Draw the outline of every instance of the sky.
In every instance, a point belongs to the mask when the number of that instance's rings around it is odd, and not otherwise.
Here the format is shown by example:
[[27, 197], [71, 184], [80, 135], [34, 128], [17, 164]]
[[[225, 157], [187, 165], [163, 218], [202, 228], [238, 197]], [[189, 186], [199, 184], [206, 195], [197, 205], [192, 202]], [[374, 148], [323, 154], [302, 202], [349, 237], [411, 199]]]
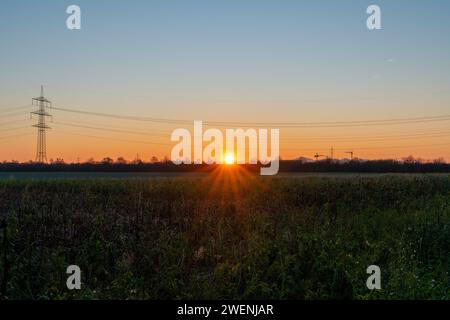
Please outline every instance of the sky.
[[[45, 88], [45, 95], [56, 107], [129, 116], [192, 120], [242, 122], [317, 122], [369, 120], [450, 115], [450, 2], [445, 0], [370, 0], [304, 0], [114, 0], [57, 0], [2, 0], [0, 7], [0, 160], [34, 161], [36, 149], [36, 129], [30, 126], [38, 121], [29, 117], [31, 98], [39, 96], [41, 83]], [[281, 158], [312, 157], [316, 152], [327, 156], [333, 146], [335, 157], [348, 157], [345, 151], [354, 151], [355, 156], [363, 158], [399, 158], [410, 155], [427, 159], [443, 157], [450, 162], [450, 129], [448, 120], [398, 125], [280, 129]], [[123, 157], [129, 159], [171, 156], [170, 132], [178, 126], [95, 116], [49, 110], [53, 117], [47, 136], [48, 159], [62, 158], [67, 161]], [[381, 8], [382, 30], [368, 30], [366, 8], [374, 3]], [[74, 3], [81, 8], [81, 30], [68, 30], [66, 8]]]

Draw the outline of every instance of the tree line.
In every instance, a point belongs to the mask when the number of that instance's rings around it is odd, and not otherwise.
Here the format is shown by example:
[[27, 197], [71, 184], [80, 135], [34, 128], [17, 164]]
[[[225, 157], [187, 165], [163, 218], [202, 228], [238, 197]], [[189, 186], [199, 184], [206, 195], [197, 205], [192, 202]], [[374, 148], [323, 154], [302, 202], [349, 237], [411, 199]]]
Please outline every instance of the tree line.
[[[35, 171], [54, 172], [211, 172], [218, 168], [226, 165], [190, 165], [186, 164], [176, 165], [166, 159], [159, 161], [155, 159], [151, 162], [144, 162], [138, 159], [130, 162], [122, 161], [113, 161], [110, 158], [106, 158], [102, 161], [89, 161], [81, 163], [66, 163], [60, 160], [45, 164], [44, 163], [28, 162], [23, 163], [15, 162], [6, 162], [0, 163], [0, 171], [7, 172], [7, 171], [16, 172], [24, 171], [31, 172]], [[442, 160], [437, 160], [430, 162], [425, 162], [418, 160], [411, 159], [397, 160], [360, 160], [342, 161], [328, 159], [324, 160], [313, 161], [291, 160], [280, 160], [280, 172], [345, 172], [378, 173], [450, 173], [450, 164]], [[235, 165], [246, 169], [250, 171], [259, 171], [261, 164], [253, 165], [247, 164], [245, 165]]]

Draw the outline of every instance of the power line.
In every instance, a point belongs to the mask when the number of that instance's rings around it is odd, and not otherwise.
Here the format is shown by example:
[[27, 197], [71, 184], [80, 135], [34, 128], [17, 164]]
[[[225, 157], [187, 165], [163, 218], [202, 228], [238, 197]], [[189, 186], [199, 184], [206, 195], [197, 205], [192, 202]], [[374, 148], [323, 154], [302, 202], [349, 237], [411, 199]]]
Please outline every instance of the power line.
[[[95, 123], [82, 121], [66, 121], [62, 118], [64, 121], [59, 121], [60, 117], [54, 121], [52, 120], [53, 123], [57, 125], [62, 124], [60, 125], [81, 126], [86, 126], [98, 128], [107, 129], [119, 130], [136, 132], [140, 134], [143, 133], [147, 135], [156, 135], [167, 136], [172, 131], [163, 129], [155, 131], [156, 130], [149, 130], [142, 128], [145, 131], [137, 131], [134, 129], [142, 129], [135, 125], [133, 126], [116, 126], [115, 123], [112, 128], [110, 125], [102, 123]], [[164, 133], [164, 135], [161, 134]]]
[[59, 131], [60, 133], [68, 135], [85, 137], [97, 139], [109, 140], [121, 142], [132, 143], [136, 143], [154, 145], [160, 145], [169, 146], [173, 144], [166, 143], [162, 143], [146, 141], [137, 140], [121, 139], [106, 137], [91, 135], [80, 134], [67, 132], [61, 131]]
[[1, 129], [0, 132], [4, 132], [17, 130], [22, 129], [29, 128], [29, 126], [24, 126], [20, 127], [16, 127], [12, 128]]
[[[420, 123], [446, 121], [450, 120], [450, 115], [441, 115], [439, 116], [432, 116], [388, 119], [370, 120], [346, 121], [320, 122], [237, 122], [215, 121], [204, 121], [204, 125], [231, 126], [239, 126], [243, 127], [258, 126], [287, 128], [334, 127], [369, 126], [378, 125], [386, 125]], [[346, 137], [339, 140], [334, 137], [329, 138], [323, 137], [287, 137], [281, 140], [289, 141], [306, 140], [317, 142], [321, 140], [328, 141], [353, 142], [361, 140], [368, 141], [377, 141], [411, 139], [439, 137], [447, 137], [450, 132], [428, 132], [417, 134], [395, 136], [391, 135]], [[155, 118], [128, 116], [106, 113], [93, 112], [73, 109], [54, 107], [53, 109], [66, 112], [121, 119], [150, 122], [169, 124], [192, 124], [194, 120]], [[165, 134], [115, 128], [102, 127], [95, 125], [89, 125], [58, 121], [57, 124], [74, 127], [104, 131], [144, 135], [162, 136], [166, 138]], [[138, 140], [120, 139], [91, 135], [87, 135], [68, 133], [64, 133], [66, 134], [82, 136], [90, 138], [111, 140], [115, 141], [137, 143], [156, 145], [172, 145], [169, 143], [162, 143]], [[421, 146], [417, 145], [413, 146], [392, 146], [372, 147], [352, 148], [356, 150], [372, 149], [403, 148], [437, 146], [449, 145], [447, 144], [429, 144]], [[21, 114], [23, 112], [9, 112], [12, 111], [29, 108], [29, 106], [22, 106], [13, 108], [0, 109], [3, 118]], [[14, 127], [0, 130], [3, 132], [22, 129], [28, 127]], [[42, 116], [50, 116], [45, 111], [39, 110], [34, 113]], [[0, 125], [4, 125], [16, 123], [24, 120], [2, 122]], [[41, 129], [48, 129], [44, 122], [35, 126]], [[41, 97], [35, 99], [40, 106], [39, 99], [45, 99], [45, 103], [51, 103], [44, 98], [42, 92]], [[13, 136], [1, 137], [5, 139], [11, 137], [23, 136], [29, 134], [22, 134]], [[39, 145], [38, 143], [37, 160], [39, 160]], [[348, 150], [348, 148], [337, 149], [334, 150]]]
[[[441, 137], [445, 137], [449, 136], [450, 132], [437, 132], [437, 134], [431, 133], [424, 133], [407, 136], [383, 136], [365, 137], [347, 138], [350, 140], [336, 140], [332, 138], [314, 138], [316, 139], [325, 139], [322, 141], [345, 142], [355, 142], [359, 140], [363, 139], [363, 141], [386, 141], [387, 139], [392, 140], [414, 139], [421, 138]], [[80, 125], [71, 123], [57, 121], [56, 124], [66, 126], [105, 131], [111, 132], [126, 133], [144, 135], [148, 135], [151, 133], [140, 131], [122, 130], [110, 128], [93, 126]], [[172, 144], [157, 143], [144, 141], [130, 140], [107, 138], [110, 140], [138, 143], [156, 144], [165, 145], [170, 145]], [[106, 139], [106, 137], [101, 137], [89, 135], [82, 135], [82, 136], [95, 138]], [[166, 137], [168, 135], [160, 134], [152, 134], [153, 136]], [[307, 143], [307, 140], [312, 140], [313, 138], [306, 138], [302, 140]], [[281, 140], [289, 140], [287, 138]], [[318, 142], [317, 140], [313, 142]], [[316, 150], [317, 148], [313, 149]]]
[[325, 136], [311, 137], [307, 136], [295, 137], [292, 136], [284, 137], [284, 139], [289, 140], [298, 140], [300, 139], [304, 141], [305, 139], [312, 140], [322, 140], [327, 141], [335, 139], [340, 139], [349, 140], [353, 141], [357, 139], [363, 139], [364, 141], [367, 139], [389, 138], [404, 137], [414, 137], [426, 135], [437, 134], [445, 134], [450, 133], [450, 131], [429, 131], [422, 133], [411, 133], [405, 132], [405, 134], [396, 135], [392, 134], [388, 135], [364, 136], [359, 135], [357, 136], [339, 136], [329, 137]]
[[[286, 128], [298, 128], [302, 127], [306, 128], [337, 127], [373, 126], [386, 125], [393, 125], [415, 123], [419, 123], [443, 121], [450, 121], [450, 115], [440, 115], [438, 116], [415, 117], [407, 118], [395, 118], [391, 119], [369, 120], [348, 121], [328, 122], [235, 122], [213, 121], [203, 121], [205, 125], [227, 126], [256, 127], [260, 126]], [[54, 110], [62, 111], [66, 112], [121, 119], [137, 121], [141, 121], [171, 124], [192, 124], [194, 120], [168, 119], [164, 118], [142, 117], [120, 115], [108, 113], [103, 113], [86, 111], [75, 109], [57, 107], [53, 107]]]
[[29, 121], [29, 119], [20, 119], [22, 120], [17, 120], [5, 122], [0, 123], [0, 127], [1, 126], [12, 124], [16, 124], [14, 123]]
[[[70, 135], [86, 137], [90, 138], [110, 140], [124, 142], [148, 144], [171, 146], [173, 144], [167, 143], [161, 143], [146, 141], [135, 140], [121, 139], [91, 135], [77, 134], [78, 133], [61, 132], [61, 133]], [[418, 147], [441, 146], [445, 146], [450, 145], [450, 141], [449, 143], [432, 144], [420, 145], [395, 146], [366, 147], [354, 148], [352, 149], [356, 150], [374, 149], [397, 148], [411, 148]], [[319, 148], [301, 148], [300, 146], [299, 150], [320, 151], [330, 151], [326, 148], [317, 149]], [[342, 148], [333, 148], [333, 150], [338, 151], [347, 151], [349, 148], [340, 147]]]
[[[356, 150], [384, 149], [408, 148], [427, 147], [446, 146], [450, 145], [450, 142], [446, 143], [432, 144], [420, 145], [416, 145], [396, 146], [390, 146], [370, 147], [363, 147], [351, 148], [355, 151]], [[299, 150], [320, 151], [329, 151], [329, 149], [323, 148], [298, 148]], [[349, 147], [343, 148], [345, 147], [341, 147], [339, 148], [334, 148], [335, 151], [346, 151], [350, 148]]]
[[[338, 137], [337, 139], [334, 137], [310, 137], [306, 136], [302, 137], [295, 137], [289, 136], [280, 138], [284, 141], [290, 141], [294, 142], [301, 141], [303, 142], [308, 141], [320, 142], [321, 141], [348, 142], [353, 142], [361, 140], [366, 141], [381, 141], [399, 139], [399, 140], [406, 139], [436, 137], [445, 137], [449, 135], [450, 131], [439, 131], [435, 132], [431, 132], [402, 135], [390, 135], [372, 136]], [[160, 130], [158, 133], [147, 131], [140, 131], [128, 130], [122, 127], [121, 129], [105, 127], [101, 127], [96, 124], [86, 124], [62, 121], [55, 121], [54, 123], [58, 125], [105, 131], [145, 135], [149, 135], [163, 137], [167, 137], [171, 134], [162, 134]]]
[[[203, 121], [204, 126], [244, 127], [258, 127], [299, 128], [323, 128], [380, 126], [436, 122], [449, 121], [450, 115], [433, 115], [435, 116], [412, 117], [370, 120], [342, 121], [308, 122], [238, 122], [216, 121]], [[450, 131], [431, 132], [423, 133], [392, 135], [346, 137], [337, 138], [333, 137], [281, 137], [282, 141], [292, 142], [303, 141], [319, 142], [323, 141], [344, 142], [377, 141], [419, 139], [438, 137], [446, 137], [450, 136]], [[94, 112], [68, 108], [52, 107], [58, 111], [118, 119], [176, 125], [192, 125], [194, 120], [130, 116], [107, 113]], [[38, 128], [38, 145], [36, 155], [36, 161], [46, 161], [45, 143], [45, 130], [50, 128], [45, 125], [45, 117], [50, 115], [44, 110], [52, 103], [43, 97], [42, 91], [41, 96], [32, 100], [38, 103], [39, 109], [33, 113], [39, 115], [39, 123], [34, 126]], [[166, 137], [171, 135], [162, 134], [163, 130], [158, 133], [132, 130], [124, 128], [113, 128], [90, 124], [56, 121], [58, 125], [112, 132]], [[161, 143], [148, 141], [124, 139], [119, 139], [108, 137], [62, 132], [64, 134], [75, 135], [89, 138], [131, 143], [171, 146], [173, 143]], [[450, 142], [440, 144], [432, 144], [408, 146], [390, 146], [350, 148], [354, 150], [425, 147], [448, 146]], [[0, 109], [1, 119], [25, 114], [17, 110], [29, 109], [30, 105]], [[13, 128], [1, 128], [0, 132], [13, 131], [29, 127], [15, 127]], [[0, 139], [5, 139], [30, 135], [29, 133], [7, 136], [2, 136]], [[0, 123], [1, 126], [29, 120], [16, 120]], [[298, 150], [309, 150], [320, 151], [318, 148], [300, 148]], [[334, 150], [341, 151], [349, 150], [350, 146], [345, 148], [334, 148]], [[42, 130], [44, 136], [40, 135]]]
[[368, 141], [373, 142], [391, 140], [401, 140], [420, 139], [438, 137], [450, 137], [450, 132], [445, 133], [437, 134], [423, 134], [407, 136], [388, 136], [376, 138], [362, 137], [358, 137], [346, 139], [333, 139], [335, 138], [323, 139], [306, 138], [300, 139], [297, 138], [293, 139], [285, 138], [281, 140], [287, 141], [287, 143], [296, 143], [300, 141], [305, 142], [325, 142], [329, 141], [338, 142], [363, 142]]
[[[274, 123], [264, 122], [258, 122], [250, 123], [238, 122], [234, 123], [230, 122], [214, 122], [216, 124], [232, 124], [246, 126], [265, 126], [269, 127], [276, 126], [282, 128], [311, 127], [315, 127], [319, 128], [324, 127], [347, 127], [356, 126], [379, 125], [404, 124], [409, 123], [420, 123], [424, 122], [445, 121], [450, 120], [450, 115], [441, 115], [443, 116], [423, 117], [413, 118], [395, 119], [373, 120], [344, 121], [340, 122], [314, 122], [292, 123], [272, 122]], [[214, 123], [212, 122], [204, 121], [210, 124]]]
[[[349, 137], [341, 139], [330, 138], [320, 137], [291, 137], [285, 138], [281, 137], [281, 140], [286, 141], [289, 143], [295, 143], [299, 141], [305, 142], [309, 141], [318, 142], [324, 141], [343, 142], [372, 141], [373, 142], [379, 141], [394, 140], [404, 140], [422, 138], [442, 137], [446, 137], [450, 135], [449, 131], [445, 132], [429, 133], [413, 134], [415, 135], [388, 136], [359, 137]], [[117, 129], [104, 127], [100, 127], [91, 125], [85, 125], [60, 121], [56, 121], [55, 124], [60, 125], [74, 127], [104, 131], [122, 133], [136, 134], [141, 135], [149, 135], [161, 137], [168, 137], [169, 135], [159, 133], [153, 133], [141, 131], [137, 131]]]
[[[114, 132], [121, 133], [126, 133], [133, 134], [144, 135], [148, 136], [150, 134], [149, 132], [137, 131], [124, 130], [101, 127], [82, 125], [80, 125], [66, 122], [56, 121], [55, 124], [66, 126], [81, 128], [97, 130], [102, 131]], [[157, 136], [166, 137], [169, 135], [157, 134], [152, 134], [150, 135]]]
[[20, 116], [18, 115], [23, 116], [24, 116], [27, 114], [22, 111], [23, 112], [14, 112], [0, 115], [2, 119], [11, 117]]
[[59, 111], [82, 114], [97, 116], [129, 120], [137, 121], [154, 122], [159, 123], [182, 124], [187, 124], [192, 123], [192, 121], [182, 120], [175, 120], [160, 118], [156, 118], [140, 117], [120, 115], [105, 113], [101, 113], [95, 112], [85, 111], [74, 109], [65, 108], [57, 107], [53, 107], [52, 109]]
[[23, 105], [25, 106], [12, 107], [8, 108], [4, 108], [0, 109], [0, 113], [2, 113], [6, 112], [19, 110], [28, 109], [32, 106], [30, 105]]
[[22, 133], [24, 134], [19, 134], [7, 136], [4, 136], [0, 137], [0, 140], [2, 140], [6, 139], [19, 137], [32, 135], [32, 133]]

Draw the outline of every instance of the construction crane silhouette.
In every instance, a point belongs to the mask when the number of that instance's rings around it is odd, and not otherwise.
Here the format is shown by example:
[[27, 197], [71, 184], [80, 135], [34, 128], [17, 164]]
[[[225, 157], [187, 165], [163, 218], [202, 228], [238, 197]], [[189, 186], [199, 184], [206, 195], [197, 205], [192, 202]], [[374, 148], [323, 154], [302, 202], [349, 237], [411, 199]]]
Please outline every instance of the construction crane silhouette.
[[321, 157], [325, 157], [325, 155], [323, 155], [316, 153], [314, 156], [314, 157], [316, 161]]
[[44, 92], [42, 84], [41, 86], [41, 93], [40, 97], [32, 98], [32, 105], [38, 106], [38, 110], [31, 112], [30, 116], [32, 117], [33, 114], [38, 115], [38, 123], [32, 126], [38, 128], [37, 137], [36, 162], [43, 163], [47, 163], [46, 146], [46, 130], [51, 129], [45, 122], [47, 117], [51, 117], [51, 115], [45, 111], [47, 108], [51, 107], [51, 101], [50, 101], [44, 97]]
[[350, 154], [350, 159], [353, 160], [353, 156], [354, 152], [352, 151], [347, 151], [344, 153], [349, 154]]

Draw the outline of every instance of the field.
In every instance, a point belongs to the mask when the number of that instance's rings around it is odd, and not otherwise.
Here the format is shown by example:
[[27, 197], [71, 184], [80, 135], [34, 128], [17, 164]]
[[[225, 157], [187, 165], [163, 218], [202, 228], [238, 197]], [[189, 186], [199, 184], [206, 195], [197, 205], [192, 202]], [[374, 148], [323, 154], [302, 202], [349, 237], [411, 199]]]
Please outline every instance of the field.
[[[5, 299], [328, 299], [450, 299], [450, 176], [444, 175], [357, 177], [289, 177], [265, 178], [226, 171], [203, 178], [163, 177], [148, 179], [30, 180], [0, 181], [0, 298]], [[73, 264], [80, 266], [82, 274], [82, 289], [69, 291], [66, 287], [66, 267]], [[380, 265], [382, 276], [382, 289], [370, 291], [366, 286], [368, 265]]]

